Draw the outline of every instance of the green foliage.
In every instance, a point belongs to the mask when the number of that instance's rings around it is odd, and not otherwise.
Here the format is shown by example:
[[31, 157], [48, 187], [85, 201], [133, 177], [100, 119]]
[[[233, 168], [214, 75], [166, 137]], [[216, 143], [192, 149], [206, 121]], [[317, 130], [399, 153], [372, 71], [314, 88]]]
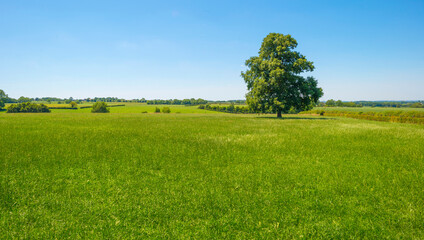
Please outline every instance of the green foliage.
[[420, 102], [415, 102], [417, 103], [414, 103], [409, 107], [414, 108], [424, 108], [424, 104]]
[[202, 105], [198, 106], [198, 109], [203, 109], [213, 111], [231, 113], [240, 113], [245, 114], [250, 113], [254, 113], [249, 107], [245, 106], [236, 106], [233, 104], [232, 104], [225, 106], [211, 105], [207, 104], [206, 106]]
[[[413, 106], [418, 106], [413, 104], [417, 103], [417, 102], [411, 101], [357, 101], [354, 103], [361, 105], [361, 106], [374, 107], [388, 107], [405, 108]], [[421, 101], [417, 101], [422, 104], [423, 102]]]
[[298, 74], [314, 70], [313, 63], [307, 60], [305, 56], [294, 50], [297, 46], [297, 41], [289, 35], [270, 33], [263, 41], [262, 45], [259, 52], [259, 56], [252, 57], [246, 61], [247, 71], [241, 74], [247, 85], [249, 91], [246, 95], [246, 101], [252, 110], [262, 112], [270, 111], [275, 112], [281, 117], [281, 113], [286, 113], [293, 108], [298, 111], [311, 109], [323, 94], [322, 89], [317, 87], [317, 81], [312, 77], [304, 77]]
[[2, 101], [4, 103], [16, 103], [17, 101], [18, 100], [8, 97], [8, 96], [1, 88], [0, 90], [0, 101]]
[[94, 113], [109, 113], [109, 109], [107, 104], [104, 102], [97, 102], [93, 104], [91, 112]]
[[72, 108], [76, 108], [77, 107], [77, 103], [73, 101], [72, 101], [68, 104], [70, 104]]
[[327, 100], [323, 106], [330, 107], [362, 107], [362, 105], [354, 102], [343, 102], [340, 100], [334, 101], [336, 100], [330, 99], [328, 100]]
[[29, 98], [22, 96], [18, 99], [19, 104], [20, 103], [30, 102], [33, 101]]
[[154, 112], [156, 113], [160, 113], [161, 112], [159, 108], [157, 107], [156, 107]]
[[5, 103], [1, 100], [0, 101], [0, 109], [4, 107], [5, 107]]
[[145, 101], [149, 105], [194, 105], [205, 104], [209, 101], [207, 101], [203, 99], [196, 99], [193, 98], [189, 99], [182, 99], [184, 100], [174, 99], [164, 100], [158, 99]]
[[1, 88], [0, 90], [0, 100], [4, 98], [7, 98], [8, 96]]
[[163, 107], [162, 109], [162, 113], [170, 113], [171, 111], [169, 107]]
[[7, 113], [35, 113], [50, 112], [50, 110], [46, 105], [42, 104], [38, 104], [27, 102], [22, 102], [24, 103], [12, 104], [7, 107]]

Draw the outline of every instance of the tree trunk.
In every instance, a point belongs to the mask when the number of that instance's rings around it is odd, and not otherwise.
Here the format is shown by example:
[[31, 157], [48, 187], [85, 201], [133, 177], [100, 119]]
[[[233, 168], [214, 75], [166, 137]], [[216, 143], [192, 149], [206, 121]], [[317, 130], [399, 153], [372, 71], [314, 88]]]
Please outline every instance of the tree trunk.
[[277, 118], [282, 118], [282, 113], [279, 109], [279, 111], [277, 111]]

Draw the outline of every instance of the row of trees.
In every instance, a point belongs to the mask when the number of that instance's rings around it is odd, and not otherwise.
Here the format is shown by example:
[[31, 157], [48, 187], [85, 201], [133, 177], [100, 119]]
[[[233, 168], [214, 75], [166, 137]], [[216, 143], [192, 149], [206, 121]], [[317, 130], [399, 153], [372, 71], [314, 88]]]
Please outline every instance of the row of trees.
[[328, 100], [324, 103], [325, 102], [320, 102], [319, 106], [332, 107], [362, 107], [362, 105], [354, 102], [344, 102], [340, 100], [334, 101], [336, 100], [331, 99], [329, 100]]
[[46, 112], [50, 112], [50, 110], [46, 105], [42, 104], [38, 104], [27, 102], [23, 102], [25, 103], [11, 104], [7, 109], [7, 113], [35, 113]]
[[200, 98], [196, 99], [193, 98], [189, 99], [185, 99], [181, 100], [177, 99], [161, 100], [161, 99], [149, 100], [148, 99], [147, 104], [152, 105], [195, 105], [204, 104], [208, 103], [208, 101]]
[[422, 101], [360, 101], [344, 102], [340, 100], [335, 101], [337, 100], [330, 99], [325, 102], [320, 102], [319, 101], [318, 106], [323, 107], [382, 107], [403, 108], [424, 108], [424, 102]]
[[227, 106], [223, 106], [206, 104], [207, 105], [201, 105], [197, 108], [199, 109], [203, 109], [213, 111], [223, 112], [232, 113], [240, 113], [244, 114], [251, 113], [255, 113], [255, 111], [254, 111], [247, 106], [236, 106], [233, 104], [231, 104]]
[[361, 106], [372, 107], [386, 107], [405, 108], [409, 108], [407, 107], [414, 108], [423, 108], [424, 102], [422, 101], [356, 101], [355, 103], [363, 105]]

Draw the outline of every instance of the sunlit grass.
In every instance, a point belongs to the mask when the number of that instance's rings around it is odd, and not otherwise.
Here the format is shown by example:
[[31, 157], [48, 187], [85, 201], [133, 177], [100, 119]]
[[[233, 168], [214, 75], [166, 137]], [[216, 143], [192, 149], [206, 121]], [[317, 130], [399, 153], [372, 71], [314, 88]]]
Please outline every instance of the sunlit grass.
[[[86, 109], [63, 112], [56, 110], [46, 114], [0, 114], [0, 121], [0, 201], [0, 233], [3, 238], [72, 238], [128, 238], [211, 239], [234, 238], [245, 239], [312, 238], [331, 239], [366, 238], [370, 239], [393, 238], [424, 239], [424, 126], [379, 122], [342, 118], [326, 118], [303, 116], [287, 116], [282, 120], [267, 116], [225, 114], [210, 112], [206, 114], [143, 114], [131, 106], [111, 108], [111, 114], [87, 114]], [[181, 111], [196, 107], [180, 107]], [[146, 106], [147, 111], [156, 106]]]

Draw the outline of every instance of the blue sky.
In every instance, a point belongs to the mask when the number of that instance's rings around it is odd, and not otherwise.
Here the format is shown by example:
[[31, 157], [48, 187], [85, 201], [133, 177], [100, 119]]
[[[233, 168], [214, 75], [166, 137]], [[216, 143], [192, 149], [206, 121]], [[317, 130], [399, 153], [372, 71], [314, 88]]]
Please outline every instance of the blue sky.
[[46, 96], [83, 98], [99, 96], [111, 96], [125, 98], [201, 98], [213, 100], [243, 99], [247, 89], [239, 73], [245, 69], [243, 61], [257, 54], [262, 40], [268, 33], [275, 32], [292, 35], [299, 43], [297, 50], [315, 63], [316, 71], [307, 74], [316, 77], [325, 94], [322, 99], [363, 100], [415, 100], [424, 99], [424, 1], [209, 1], [100, 1], [94, 0], [74, 1], [40, 1], [0, 0], [0, 88], [13, 97], [37, 97]]

